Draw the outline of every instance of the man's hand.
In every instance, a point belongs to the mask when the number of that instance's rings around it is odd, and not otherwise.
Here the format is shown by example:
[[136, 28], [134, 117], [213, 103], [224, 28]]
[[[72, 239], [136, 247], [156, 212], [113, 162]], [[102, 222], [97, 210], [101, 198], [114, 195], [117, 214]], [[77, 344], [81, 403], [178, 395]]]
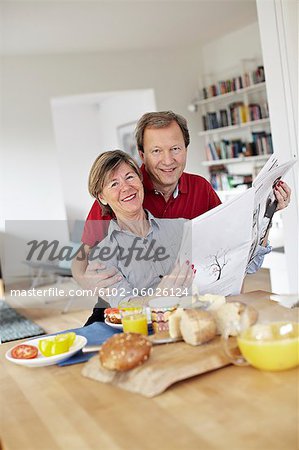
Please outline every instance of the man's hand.
[[289, 186], [284, 182], [280, 181], [275, 185], [274, 189], [274, 193], [278, 203], [277, 206], [276, 211], [282, 210], [283, 209], [287, 207], [290, 202], [291, 194], [291, 190]]
[[97, 289], [97, 292], [104, 289], [109, 287], [122, 280], [123, 277], [118, 270], [114, 267], [107, 268], [104, 264], [97, 262], [88, 265], [86, 269], [85, 273], [81, 278], [80, 285], [85, 289]]
[[108, 288], [118, 282], [123, 278], [119, 271], [114, 267], [106, 268], [106, 266], [99, 262], [95, 262], [91, 264], [88, 264], [88, 255], [91, 249], [92, 248], [86, 245], [84, 247], [84, 252], [74, 259], [72, 266], [72, 274], [77, 283], [84, 289], [89, 289], [96, 290]]

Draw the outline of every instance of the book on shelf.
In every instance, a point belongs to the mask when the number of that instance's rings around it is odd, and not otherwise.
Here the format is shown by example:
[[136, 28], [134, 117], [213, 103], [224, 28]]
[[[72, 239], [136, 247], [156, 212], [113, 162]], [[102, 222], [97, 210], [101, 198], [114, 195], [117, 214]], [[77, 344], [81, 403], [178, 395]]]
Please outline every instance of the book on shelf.
[[242, 102], [236, 102], [229, 104], [230, 120], [232, 125], [236, 125], [246, 123], [252, 121], [259, 120], [263, 118], [261, 106], [257, 103], [253, 103], [246, 105]]
[[248, 105], [248, 109], [249, 119], [250, 121], [259, 120], [263, 118], [265, 118], [262, 114], [262, 110], [260, 105], [256, 103], [254, 104], [252, 103]]
[[241, 123], [245, 123], [247, 120], [247, 111], [245, 107], [244, 102], [234, 102], [228, 105], [230, 121], [231, 125], [237, 125]]
[[239, 158], [240, 156], [244, 157], [262, 155], [268, 155], [273, 153], [272, 137], [270, 133], [262, 132], [252, 132], [252, 142], [246, 142], [239, 139], [230, 140], [224, 139], [218, 142], [211, 141], [205, 146], [206, 158], [209, 161], [220, 161], [223, 159]]
[[208, 112], [204, 115], [202, 115], [202, 119], [203, 127], [204, 131], [225, 127], [232, 125], [238, 125], [253, 121], [262, 119], [267, 117], [268, 110], [268, 106], [266, 102], [261, 106], [261, 105], [257, 103], [251, 103], [247, 105], [241, 101], [229, 103], [228, 109], [221, 109], [220, 111], [216, 111]]
[[219, 111], [219, 123], [220, 127], [224, 127], [229, 126], [229, 122], [227, 110], [225, 109], [223, 109]]
[[242, 186], [251, 187], [252, 183], [252, 174], [238, 175], [231, 175], [224, 171], [220, 171], [218, 172], [211, 172], [210, 177], [210, 181], [212, 186], [214, 190], [219, 191], [225, 191], [233, 189], [239, 187], [237, 186]]
[[259, 132], [252, 132], [253, 147], [254, 151], [254, 155], [263, 155], [272, 154], [273, 152], [273, 146], [271, 133], [267, 133], [263, 131]]
[[219, 160], [219, 156], [218, 153], [217, 148], [214, 142], [209, 142], [206, 147], [206, 156], [207, 160], [211, 161], [215, 160]]
[[209, 86], [202, 88], [203, 99], [206, 99], [214, 97], [239, 90], [257, 84], [261, 83], [265, 81], [264, 67], [259, 65], [256, 70], [252, 71], [245, 72], [243, 75], [239, 75], [230, 79], [225, 80], [221, 80]]

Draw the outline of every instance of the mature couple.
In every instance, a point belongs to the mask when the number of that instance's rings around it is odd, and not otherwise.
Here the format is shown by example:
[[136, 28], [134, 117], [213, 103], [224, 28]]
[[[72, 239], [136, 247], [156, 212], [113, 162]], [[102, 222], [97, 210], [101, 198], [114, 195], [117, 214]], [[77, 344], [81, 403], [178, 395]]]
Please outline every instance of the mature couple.
[[[185, 173], [187, 150], [190, 140], [186, 120], [173, 112], [146, 113], [139, 121], [136, 130], [137, 147], [143, 163], [141, 170], [130, 156], [120, 151], [105, 152], [98, 157], [92, 167], [89, 178], [89, 191], [96, 199], [88, 216], [82, 238], [86, 255], [85, 259], [79, 258], [73, 262], [73, 276], [83, 288], [106, 288], [108, 295], [104, 297], [106, 301], [113, 305], [136, 296], [137, 290], [146, 289], [153, 291], [157, 289], [179, 289], [188, 288], [192, 283], [194, 272], [201, 268], [194, 268], [191, 262], [187, 261], [181, 266], [175, 263], [179, 247], [184, 220], [160, 220], [164, 219], [192, 219], [222, 203], [209, 183], [202, 177]], [[134, 243], [135, 246], [137, 238], [139, 248], [147, 249], [151, 245], [153, 250], [161, 249], [159, 257], [148, 259], [133, 258], [128, 265], [127, 259], [119, 257], [119, 251], [128, 252]], [[284, 182], [274, 190], [278, 203], [277, 210], [286, 207], [290, 199], [290, 189]], [[259, 247], [257, 254], [248, 271], [251, 274], [260, 268], [264, 255], [271, 250], [265, 242], [265, 247]], [[110, 255], [88, 265], [88, 255], [99, 241], [98, 247], [92, 252], [101, 255], [110, 250]], [[95, 309], [88, 323], [102, 319], [102, 313], [99, 307]], [[163, 258], [162, 252], [163, 248], [167, 251], [167, 258]]]

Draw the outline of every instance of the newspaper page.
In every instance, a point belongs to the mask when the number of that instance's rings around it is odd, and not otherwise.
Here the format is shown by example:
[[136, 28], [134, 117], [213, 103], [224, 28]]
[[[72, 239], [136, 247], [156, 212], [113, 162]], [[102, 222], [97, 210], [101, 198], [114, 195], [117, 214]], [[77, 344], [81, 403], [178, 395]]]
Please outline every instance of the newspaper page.
[[277, 205], [277, 201], [274, 194], [274, 186], [290, 169], [296, 162], [296, 160], [292, 160], [282, 164], [280, 164], [278, 158], [273, 154], [269, 159], [256, 178], [253, 183], [253, 187], [255, 191], [253, 218], [252, 242], [249, 254], [248, 265], [255, 256], [257, 250], [257, 246], [262, 244], [267, 232], [274, 213], [275, 213]]
[[238, 196], [198, 217], [185, 223], [183, 237], [179, 254], [180, 264], [189, 259], [194, 265], [197, 270], [194, 282], [194, 290], [202, 294], [209, 293], [223, 295], [232, 295], [240, 293], [248, 260], [248, 256], [252, 241], [252, 233], [253, 213], [255, 190], [252, 187]]

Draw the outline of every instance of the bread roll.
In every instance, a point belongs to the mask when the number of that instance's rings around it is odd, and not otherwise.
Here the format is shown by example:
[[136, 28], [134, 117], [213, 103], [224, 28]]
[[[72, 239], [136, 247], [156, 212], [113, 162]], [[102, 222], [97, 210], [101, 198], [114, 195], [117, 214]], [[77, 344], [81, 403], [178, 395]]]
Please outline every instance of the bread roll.
[[200, 295], [198, 296], [198, 300], [202, 302], [208, 302], [209, 304], [206, 309], [208, 311], [213, 311], [217, 309], [224, 304], [225, 304], [225, 296], [210, 294], [206, 294], [204, 295]]
[[131, 369], [144, 363], [149, 357], [152, 345], [146, 337], [137, 333], [119, 333], [121, 334], [116, 334], [109, 338], [102, 346], [99, 353], [100, 361], [103, 367], [109, 370], [126, 371]]
[[180, 326], [180, 330], [184, 341], [189, 344], [196, 346], [204, 343], [209, 341], [215, 337], [216, 333], [216, 324], [214, 319], [212, 315], [206, 311], [195, 309], [187, 309], [182, 311], [181, 315]]
[[182, 316], [183, 309], [181, 308], [179, 308], [169, 316], [169, 333], [170, 337], [174, 339], [181, 338], [182, 336], [180, 328], [181, 314]]
[[212, 312], [216, 322], [217, 328], [217, 333], [225, 337], [232, 336], [236, 336], [240, 331], [245, 329], [252, 325], [257, 321], [258, 315], [257, 311], [252, 307], [244, 304], [240, 302], [231, 302], [223, 304], [216, 310]]

